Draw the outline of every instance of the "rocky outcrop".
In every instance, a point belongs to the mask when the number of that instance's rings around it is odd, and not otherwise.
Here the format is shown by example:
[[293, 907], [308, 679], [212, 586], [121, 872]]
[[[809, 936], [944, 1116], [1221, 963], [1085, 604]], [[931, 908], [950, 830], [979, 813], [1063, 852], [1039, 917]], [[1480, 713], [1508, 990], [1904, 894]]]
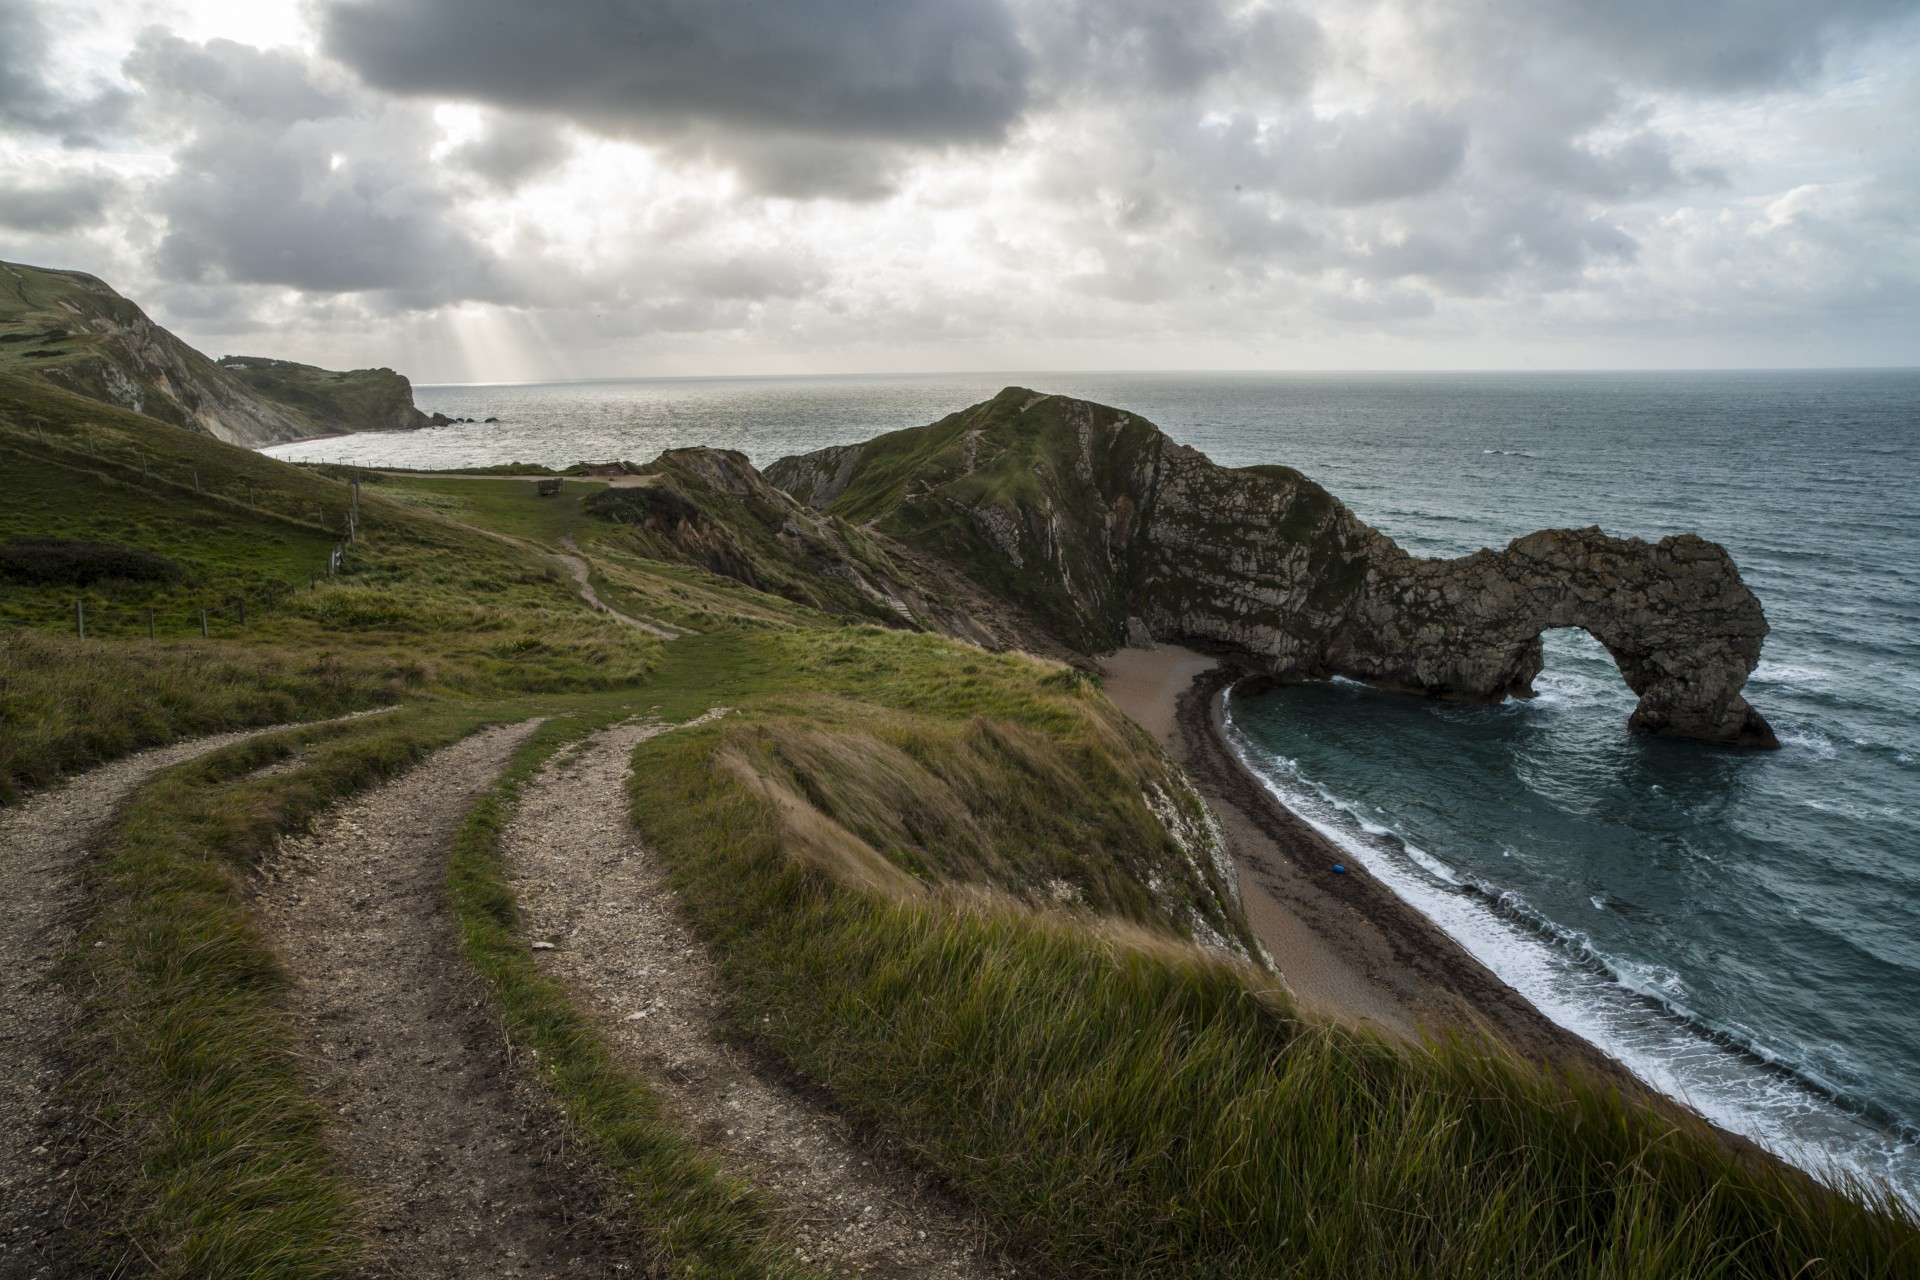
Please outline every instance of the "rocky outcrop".
[[403, 424], [393, 379], [405, 390], [406, 425], [424, 425], [412, 406], [410, 384], [389, 370], [376, 370], [339, 374], [287, 362], [270, 362], [301, 374], [269, 379], [299, 393], [277, 399], [272, 388], [259, 389], [187, 345], [98, 278], [84, 273], [0, 262], [0, 371], [40, 378], [63, 389], [239, 445], [254, 447], [369, 428], [362, 420], [377, 421], [382, 429]]
[[1773, 732], [1741, 694], [1768, 631], [1762, 609], [1723, 548], [1690, 534], [1648, 542], [1610, 537], [1597, 528], [1545, 531], [1453, 561], [1413, 557], [1299, 472], [1283, 466], [1223, 469], [1130, 413], [1011, 387], [993, 400], [931, 426], [777, 462], [766, 477], [803, 500], [902, 541], [961, 570], [984, 588], [1018, 603], [1065, 642], [1088, 654], [1126, 643], [1130, 625], [1160, 640], [1194, 642], [1237, 650], [1282, 680], [1343, 676], [1429, 696], [1475, 700], [1530, 696], [1542, 663], [1541, 633], [1548, 628], [1581, 626], [1606, 645], [1639, 701], [1629, 725], [1635, 730], [1731, 743], [1774, 745]]
[[410, 380], [389, 368], [334, 371], [289, 361], [253, 356], [224, 356], [217, 365], [260, 396], [305, 417], [307, 421], [332, 433], [407, 430], [429, 425], [433, 421], [415, 406]]
[[588, 512], [627, 526], [631, 549], [655, 558], [682, 561], [846, 620], [938, 631], [999, 648], [1006, 635], [978, 619], [941, 589], [949, 585], [941, 570], [916, 560], [910, 552], [809, 507], [766, 482], [742, 452], [700, 447], [668, 450], [644, 467], [606, 467], [616, 478], [612, 485], [586, 500]]

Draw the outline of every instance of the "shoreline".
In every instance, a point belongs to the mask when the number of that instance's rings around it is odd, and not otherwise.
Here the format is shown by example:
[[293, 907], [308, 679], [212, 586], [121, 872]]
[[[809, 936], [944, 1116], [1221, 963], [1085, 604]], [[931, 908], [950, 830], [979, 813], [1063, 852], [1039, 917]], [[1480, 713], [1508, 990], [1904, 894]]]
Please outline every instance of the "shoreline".
[[[1161, 643], [1150, 649], [1124, 649], [1098, 660], [1110, 701], [1163, 744], [1220, 821], [1236, 868], [1248, 924], [1271, 954], [1296, 1005], [1305, 1012], [1410, 1045], [1457, 1036], [1491, 1042], [1558, 1076], [1585, 1077], [1641, 1104], [1705, 1126], [1735, 1162], [1788, 1168], [1826, 1191], [1842, 1189], [1851, 1177], [1884, 1186], [1911, 1205], [1917, 1203], [1893, 1170], [1854, 1164], [1818, 1142], [1802, 1147], [1799, 1134], [1775, 1132], [1798, 1156], [1743, 1131], [1747, 1116], [1714, 1118], [1689, 1098], [1683, 1081], [1674, 1094], [1580, 1032], [1560, 1023], [1470, 953], [1466, 945], [1287, 806], [1232, 746], [1225, 726], [1225, 699], [1233, 686], [1262, 674], [1231, 658]], [[1811, 1094], [1870, 1131], [1874, 1126], [1816, 1089]]]
[[[1211, 655], [1171, 644], [1149, 649], [1124, 649], [1100, 661], [1109, 699], [1167, 747], [1219, 819], [1236, 865], [1248, 923], [1272, 955], [1297, 1003], [1306, 1011], [1407, 1043], [1454, 1034], [1480, 1036], [1505, 1045], [1529, 1061], [1602, 1079], [1631, 1093], [1678, 1106], [1597, 1046], [1556, 1023], [1467, 952], [1463, 945], [1345, 854], [1274, 797], [1224, 737], [1223, 702], [1227, 689], [1250, 674]], [[1743, 1150], [1752, 1144], [1729, 1133], [1728, 1138]], [[1330, 871], [1336, 861], [1347, 865], [1344, 875]]]

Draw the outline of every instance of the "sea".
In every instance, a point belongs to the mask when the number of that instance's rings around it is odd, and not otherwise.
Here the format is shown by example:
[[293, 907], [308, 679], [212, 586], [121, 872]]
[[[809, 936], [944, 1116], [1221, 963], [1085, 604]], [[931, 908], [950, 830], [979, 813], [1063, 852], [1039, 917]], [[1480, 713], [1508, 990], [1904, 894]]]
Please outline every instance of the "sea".
[[1428, 701], [1333, 680], [1229, 698], [1229, 738], [1270, 789], [1546, 1013], [1716, 1122], [1831, 1180], [1886, 1187], [1920, 1207], [1920, 370], [1770, 372], [1193, 374], [1083, 373], [626, 380], [417, 388], [419, 405], [476, 423], [277, 446], [276, 456], [410, 467], [650, 458], [666, 447], [701, 444], [741, 449], [756, 462], [932, 421], [1014, 384], [1136, 411], [1225, 466], [1280, 462], [1303, 470], [1416, 555], [1457, 556], [1547, 527], [1597, 525], [1620, 537], [1694, 531], [1729, 548], [1773, 628], [1747, 692], [1783, 742], [1773, 753], [1646, 738], [1625, 730], [1634, 699], [1604, 649], [1581, 630], [1549, 631], [1537, 698], [1483, 707]]

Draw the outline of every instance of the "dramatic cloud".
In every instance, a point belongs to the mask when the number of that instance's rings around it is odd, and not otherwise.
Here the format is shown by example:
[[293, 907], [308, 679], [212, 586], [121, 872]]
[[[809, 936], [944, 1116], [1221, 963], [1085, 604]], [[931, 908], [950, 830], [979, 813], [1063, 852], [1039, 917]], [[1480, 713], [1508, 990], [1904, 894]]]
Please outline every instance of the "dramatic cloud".
[[[0, 251], [94, 267], [206, 341], [345, 362], [409, 364], [419, 376], [509, 377], [784, 368], [1503, 363], [1551, 346], [1566, 363], [1907, 359], [1920, 342], [1920, 158], [1908, 140], [1920, 107], [1920, 0], [1703, 0], [1686, 6], [1630, 0], [883, 0], [249, 0], [14, 0], [0, 0]], [[254, 43], [222, 38], [243, 17]], [[177, 29], [142, 29], [164, 11]]]
[[336, 3], [325, 6], [325, 47], [376, 85], [398, 93], [479, 100], [505, 106], [561, 113], [592, 127], [647, 136], [698, 124], [869, 139], [946, 142], [996, 140], [1022, 108], [1028, 60], [1008, 13], [996, 0], [590, 0], [530, 5], [514, 0], [389, 0]]
[[572, 149], [563, 129], [548, 119], [513, 115], [500, 115], [493, 118], [479, 135], [450, 148], [445, 157], [451, 165], [468, 171], [505, 190], [513, 190], [529, 180], [548, 173], [566, 161]]
[[417, 177], [417, 162], [436, 136], [430, 118], [416, 107], [356, 104], [348, 85], [323, 83], [300, 56], [217, 40], [202, 46], [152, 32], [127, 59], [126, 73], [146, 90], [148, 107], [182, 136], [171, 172], [151, 192], [152, 207], [167, 220], [155, 257], [162, 274], [181, 281], [269, 284], [316, 292], [385, 291], [412, 307], [477, 298], [513, 300], [494, 258], [457, 224], [447, 195]]
[[98, 225], [103, 219], [116, 185], [110, 179], [94, 174], [61, 174], [49, 176], [0, 172], [0, 227], [31, 233], [61, 233]]

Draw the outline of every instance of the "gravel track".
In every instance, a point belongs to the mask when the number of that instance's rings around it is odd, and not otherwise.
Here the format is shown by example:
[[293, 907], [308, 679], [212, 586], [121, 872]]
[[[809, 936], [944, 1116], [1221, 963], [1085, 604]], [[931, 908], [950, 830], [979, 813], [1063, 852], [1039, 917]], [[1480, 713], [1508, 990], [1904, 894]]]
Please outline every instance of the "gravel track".
[[484, 991], [461, 955], [446, 895], [447, 852], [460, 823], [538, 722], [484, 730], [440, 752], [402, 778], [330, 812], [308, 836], [285, 839], [260, 888], [259, 911], [266, 932], [295, 978], [294, 1024], [310, 1055], [318, 1095], [340, 1118], [334, 1137], [342, 1168], [369, 1205], [378, 1272], [411, 1278], [634, 1276], [640, 1273], [620, 1232], [603, 1218], [606, 1188], [568, 1146], [563, 1120], [523, 1071], [516, 1069]]
[[49, 1148], [58, 1117], [51, 1105], [59, 1074], [49, 1052], [71, 1019], [71, 1006], [52, 980], [54, 968], [74, 937], [80, 895], [75, 872], [128, 796], [164, 769], [237, 742], [292, 726], [276, 726], [197, 738], [134, 754], [90, 771], [0, 811], [0, 899], [8, 916], [0, 932], [0, 1080], [7, 1082], [0, 1090], [0, 1276], [52, 1275], [53, 1242], [66, 1174], [54, 1166]]
[[726, 1001], [707, 953], [685, 925], [656, 859], [641, 845], [627, 820], [625, 785], [635, 744], [672, 726], [645, 722], [607, 729], [550, 763], [525, 794], [504, 842], [528, 935], [546, 972], [569, 987], [602, 1026], [616, 1052], [659, 1091], [683, 1122], [735, 1172], [761, 1186], [786, 1212], [804, 1256], [872, 1276], [971, 1279], [1015, 1275], [1011, 1265], [989, 1252], [982, 1224], [915, 1172], [854, 1140], [843, 1119], [749, 1055], [727, 1046], [721, 1020]]

